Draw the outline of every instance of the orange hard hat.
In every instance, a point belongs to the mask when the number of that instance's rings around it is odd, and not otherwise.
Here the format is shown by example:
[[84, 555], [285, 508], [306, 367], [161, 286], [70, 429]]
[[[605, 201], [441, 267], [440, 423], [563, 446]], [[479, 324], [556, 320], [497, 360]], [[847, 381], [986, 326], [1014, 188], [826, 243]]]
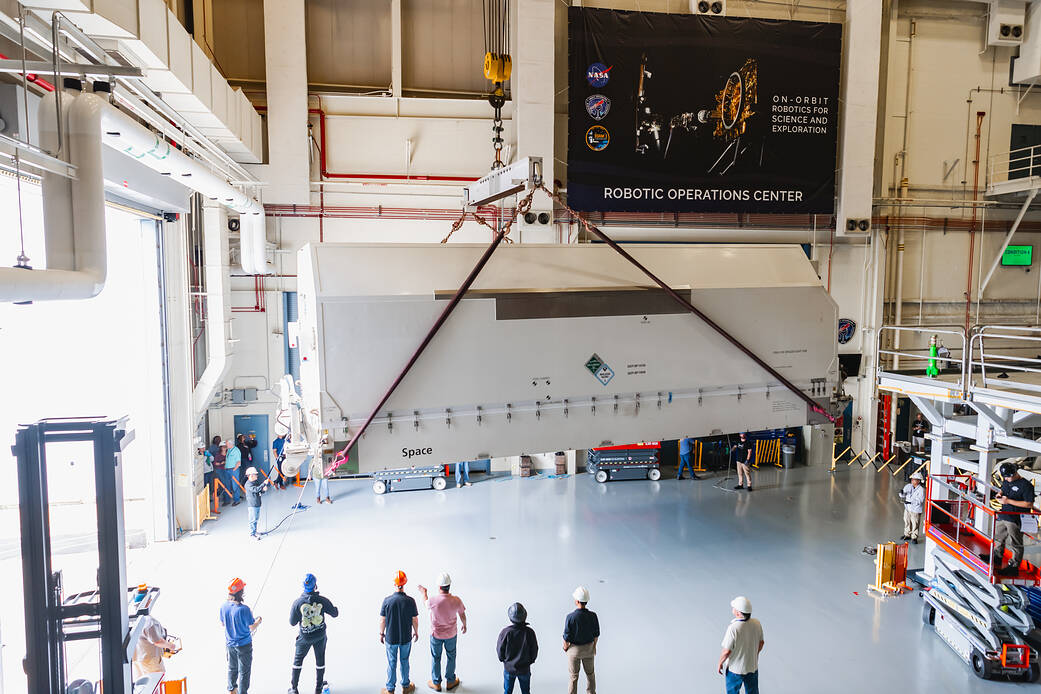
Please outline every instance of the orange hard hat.
[[407, 582], [407, 577], [404, 572], [400, 570], [396, 572], [394, 580], [394, 585], [399, 587], [404, 586]]
[[246, 583], [236, 576], [229, 584], [228, 589], [229, 594], [233, 594], [242, 591], [245, 587]]

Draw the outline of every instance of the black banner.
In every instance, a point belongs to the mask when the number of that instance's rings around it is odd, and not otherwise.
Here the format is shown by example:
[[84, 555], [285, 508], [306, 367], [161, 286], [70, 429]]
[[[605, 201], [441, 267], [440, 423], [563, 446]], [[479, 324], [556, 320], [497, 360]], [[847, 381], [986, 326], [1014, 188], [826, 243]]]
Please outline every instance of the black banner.
[[573, 7], [569, 9], [569, 133], [567, 199], [572, 208], [587, 211], [833, 213], [834, 204], [842, 25], [744, 18], [629, 12]]

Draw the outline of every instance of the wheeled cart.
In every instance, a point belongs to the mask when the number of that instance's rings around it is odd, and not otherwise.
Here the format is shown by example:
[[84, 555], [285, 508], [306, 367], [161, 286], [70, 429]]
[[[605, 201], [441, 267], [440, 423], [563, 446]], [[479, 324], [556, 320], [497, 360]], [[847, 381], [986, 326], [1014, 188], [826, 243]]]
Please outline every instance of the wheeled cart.
[[444, 490], [447, 485], [448, 465], [440, 466], [416, 467], [380, 470], [372, 472], [373, 484], [373, 491], [377, 494], [384, 494], [388, 492], [424, 489]]
[[660, 441], [636, 444], [601, 447], [589, 450], [586, 468], [600, 484], [614, 480], [631, 479], [648, 479], [656, 482], [661, 476], [659, 465]]

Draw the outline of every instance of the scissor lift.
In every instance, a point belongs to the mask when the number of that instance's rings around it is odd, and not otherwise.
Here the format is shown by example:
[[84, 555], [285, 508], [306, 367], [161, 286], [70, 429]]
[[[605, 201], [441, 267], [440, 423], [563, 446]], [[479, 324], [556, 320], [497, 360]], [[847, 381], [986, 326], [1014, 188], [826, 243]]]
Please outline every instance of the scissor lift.
[[[1010, 575], [995, 572], [1012, 557], [1007, 547], [1001, 557], [992, 556], [997, 512], [991, 500], [1001, 492], [990, 483], [993, 470], [1002, 461], [1041, 454], [1041, 443], [1025, 430], [1041, 424], [1041, 329], [989, 326], [974, 329], [968, 337], [961, 329], [886, 327], [879, 331], [877, 353], [882, 362], [877, 373], [879, 390], [907, 396], [930, 422], [925, 524], [926, 550], [923, 619], [981, 677], [1038, 681], [1041, 671], [1033, 622], [1027, 611], [1029, 599], [1024, 588], [1041, 584], [1041, 569], [1023, 560], [1017, 573]], [[947, 348], [940, 357], [939, 344]], [[1033, 509], [1020, 515], [1036, 515]]]
[[660, 479], [660, 468], [659, 464], [660, 442], [656, 442], [600, 447], [588, 451], [586, 470], [594, 475], [594, 479], [601, 484], [610, 480], [629, 479], [647, 479], [654, 481]]
[[[994, 510], [980, 501], [986, 496], [980, 485], [990, 486], [967, 475], [935, 475], [928, 481], [925, 529], [927, 538], [935, 542], [938, 551], [934, 552], [932, 577], [924, 593], [923, 620], [982, 678], [1012, 678], [1035, 682], [1041, 675], [1037, 649], [1032, 646], [1034, 625], [1027, 611], [1029, 598], [1021, 586], [1037, 585], [1041, 577], [1038, 567], [1026, 561], [1021, 562], [1019, 573], [1009, 576], [995, 573], [994, 566], [1005, 564], [1012, 552], [1005, 548], [1004, 557], [992, 559]], [[986, 517], [990, 522], [979, 522]]]

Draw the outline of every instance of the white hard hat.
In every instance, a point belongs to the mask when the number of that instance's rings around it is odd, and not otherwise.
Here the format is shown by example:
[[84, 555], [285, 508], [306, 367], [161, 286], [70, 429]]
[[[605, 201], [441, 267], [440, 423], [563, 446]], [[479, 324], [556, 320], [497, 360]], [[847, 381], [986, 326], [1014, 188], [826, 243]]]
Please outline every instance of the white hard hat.
[[447, 573], [443, 572], [439, 576], [439, 587], [443, 587], [450, 586], [452, 582], [451, 576]]
[[579, 586], [573, 591], [572, 595], [575, 600], [582, 603], [589, 603], [589, 593], [588, 589], [583, 586]]
[[245, 474], [248, 476], [253, 475], [257, 475], [259, 474], [257, 468], [253, 467], [248, 467]]
[[750, 614], [752, 611], [752, 606], [749, 600], [743, 596], [738, 596], [731, 601], [731, 607], [744, 614]]
[[910, 479], [916, 479], [920, 481], [924, 481], [924, 479], [922, 475], [918, 472], [914, 472], [910, 477]]

